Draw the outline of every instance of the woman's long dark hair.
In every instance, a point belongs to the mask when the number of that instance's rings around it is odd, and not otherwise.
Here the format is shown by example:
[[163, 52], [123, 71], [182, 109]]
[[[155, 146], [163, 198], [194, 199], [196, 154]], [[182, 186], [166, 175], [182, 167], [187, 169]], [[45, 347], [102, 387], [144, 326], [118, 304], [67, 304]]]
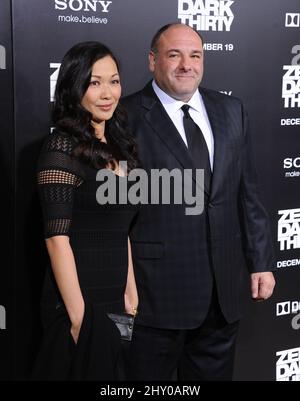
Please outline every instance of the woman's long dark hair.
[[105, 135], [107, 143], [102, 142], [96, 138], [94, 129], [91, 124], [92, 118], [92, 114], [81, 105], [82, 98], [89, 87], [93, 64], [100, 59], [109, 56], [114, 60], [119, 71], [119, 64], [115, 57], [109, 48], [98, 42], [90, 41], [76, 44], [67, 52], [62, 61], [56, 87], [54, 105], [52, 117], [55, 126], [57, 130], [70, 134], [76, 141], [77, 145], [73, 153], [77, 157], [96, 168], [104, 168], [109, 165], [115, 165], [114, 161], [127, 161], [128, 171], [136, 167], [138, 163], [136, 144], [129, 130], [125, 111], [119, 103], [111, 119], [105, 122]]

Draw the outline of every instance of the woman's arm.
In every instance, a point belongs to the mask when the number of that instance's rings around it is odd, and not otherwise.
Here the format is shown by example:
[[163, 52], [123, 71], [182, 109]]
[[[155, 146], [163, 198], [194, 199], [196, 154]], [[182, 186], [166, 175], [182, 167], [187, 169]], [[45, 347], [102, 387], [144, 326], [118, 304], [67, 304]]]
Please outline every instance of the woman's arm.
[[134, 314], [134, 316], [137, 312], [138, 302], [138, 294], [135, 279], [132, 258], [131, 246], [129, 238], [128, 239], [128, 268], [127, 283], [125, 293], [125, 310], [127, 313]]
[[76, 344], [77, 342], [84, 314], [84, 302], [79, 283], [77, 273], [75, 261], [72, 249], [69, 242], [69, 237], [64, 235], [58, 235], [46, 239], [46, 244], [50, 258], [53, 272], [61, 295], [68, 314], [72, 325], [71, 329], [71, 333]]

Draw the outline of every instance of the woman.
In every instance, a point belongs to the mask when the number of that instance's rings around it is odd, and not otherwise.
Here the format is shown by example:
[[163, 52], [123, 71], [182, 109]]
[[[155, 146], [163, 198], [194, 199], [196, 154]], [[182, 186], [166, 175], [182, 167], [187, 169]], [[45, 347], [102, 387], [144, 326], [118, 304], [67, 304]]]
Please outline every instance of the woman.
[[34, 371], [34, 379], [63, 380], [69, 379], [90, 380], [118, 380], [118, 361], [121, 341], [118, 329], [108, 316], [109, 312], [118, 313], [125, 311], [134, 315], [138, 302], [128, 235], [130, 225], [138, 208], [131, 204], [100, 205], [95, 198], [99, 182], [95, 181], [98, 169], [107, 168], [120, 180], [126, 179], [125, 174], [119, 167], [120, 161], [127, 161], [128, 170], [134, 169], [138, 163], [134, 141], [128, 133], [126, 119], [119, 103], [121, 92], [118, 63], [110, 50], [99, 42], [84, 42], [76, 45], [68, 51], [62, 62], [56, 88], [53, 118], [55, 129], [46, 139], [41, 152], [38, 167], [38, 185], [44, 218], [46, 244], [52, 267], [47, 272], [42, 299], [42, 315], [45, 331], [42, 347]]

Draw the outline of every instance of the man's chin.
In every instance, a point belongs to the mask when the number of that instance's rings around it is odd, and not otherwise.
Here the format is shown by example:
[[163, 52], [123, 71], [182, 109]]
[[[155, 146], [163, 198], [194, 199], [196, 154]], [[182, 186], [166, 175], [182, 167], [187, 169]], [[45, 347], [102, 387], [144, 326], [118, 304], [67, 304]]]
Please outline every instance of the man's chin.
[[191, 90], [191, 88], [181, 88], [183, 87], [176, 89], [176, 93], [175, 90], [173, 95], [171, 95], [171, 96], [176, 99], [182, 101], [187, 102], [193, 95], [197, 89], [199, 87], [194, 88], [194, 86]]

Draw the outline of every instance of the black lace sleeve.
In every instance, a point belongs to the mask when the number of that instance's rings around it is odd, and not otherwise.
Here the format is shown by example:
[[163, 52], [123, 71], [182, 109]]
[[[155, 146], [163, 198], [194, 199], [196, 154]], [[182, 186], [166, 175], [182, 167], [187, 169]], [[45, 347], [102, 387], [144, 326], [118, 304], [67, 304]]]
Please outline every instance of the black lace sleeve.
[[40, 155], [38, 163], [37, 175], [38, 189], [43, 212], [45, 239], [57, 235], [68, 235], [72, 219], [72, 209], [75, 189], [80, 186], [83, 181], [84, 175], [80, 162], [72, 157], [72, 151], [75, 145], [69, 135], [55, 132], [47, 137], [43, 145]]

